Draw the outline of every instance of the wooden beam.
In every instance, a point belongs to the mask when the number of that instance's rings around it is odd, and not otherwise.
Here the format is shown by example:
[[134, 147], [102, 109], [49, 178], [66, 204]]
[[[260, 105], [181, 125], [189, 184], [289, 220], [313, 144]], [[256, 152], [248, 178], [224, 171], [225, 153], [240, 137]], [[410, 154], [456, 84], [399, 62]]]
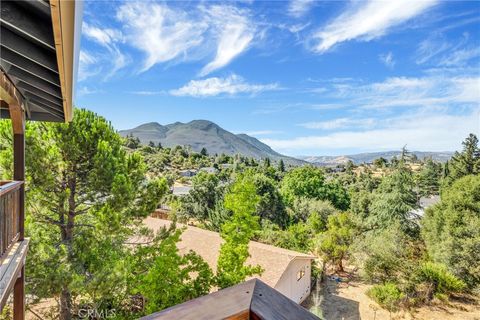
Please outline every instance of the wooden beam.
[[13, 310], [13, 320], [25, 320], [25, 265], [23, 264], [20, 275], [17, 279], [14, 285]]
[[[25, 111], [17, 104], [10, 104], [10, 115], [12, 122], [13, 131], [14, 135], [13, 140], [14, 162], [14, 180], [19, 181], [25, 181]], [[14, 320], [25, 320], [25, 267], [23, 262], [20, 275], [15, 282], [13, 296], [13, 310]], [[25, 211], [25, 183], [20, 187], [19, 200], [19, 240], [23, 242], [25, 235], [24, 231]]]
[[75, 12], [75, 1], [70, 1], [50, 0], [50, 4], [52, 21], [58, 68], [60, 79], [63, 101], [65, 119], [65, 123], [71, 121], [73, 116], [72, 104], [73, 94], [73, 79], [74, 47]]
[[22, 95], [19, 90], [15, 87], [13, 83], [1, 69], [0, 72], [0, 100], [4, 100], [7, 104], [16, 104], [21, 106], [24, 105], [24, 100]]

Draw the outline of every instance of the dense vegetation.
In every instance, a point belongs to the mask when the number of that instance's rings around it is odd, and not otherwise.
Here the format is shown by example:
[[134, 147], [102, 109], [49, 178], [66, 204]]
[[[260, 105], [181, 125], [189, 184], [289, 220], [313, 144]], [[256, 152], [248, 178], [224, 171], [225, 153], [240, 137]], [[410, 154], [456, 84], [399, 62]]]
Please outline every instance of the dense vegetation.
[[[90, 308], [115, 310], [117, 318], [128, 319], [154, 312], [209, 292], [212, 288], [230, 286], [262, 271], [260, 267], [245, 265], [248, 255], [248, 243], [251, 239], [298, 251], [311, 252], [323, 258], [325, 269], [341, 272], [348, 266], [356, 266], [363, 278], [374, 285], [368, 295], [389, 310], [426, 303], [434, 299], [446, 299], [457, 292], [478, 290], [480, 283], [480, 153], [477, 138], [472, 134], [464, 142], [463, 148], [447, 163], [438, 163], [430, 159], [416, 159], [405, 149], [400, 158], [378, 159], [372, 164], [355, 165], [350, 163], [334, 168], [320, 168], [312, 166], [288, 167], [283, 163], [221, 154], [209, 154], [207, 149], [197, 153], [186, 147], [165, 148], [156, 144], [142, 145], [134, 137], [120, 138], [106, 120], [88, 111], [78, 109], [71, 124], [28, 124], [27, 129], [27, 232], [32, 241], [27, 269], [27, 287], [30, 303], [53, 297], [59, 300], [60, 319], [71, 319], [80, 308]], [[196, 253], [181, 254], [176, 245], [183, 231], [174, 225], [155, 234], [143, 227], [141, 221], [159, 205], [169, 205], [171, 220], [193, 223], [201, 227], [219, 232], [225, 241], [221, 248], [216, 275]], [[1, 173], [8, 178], [12, 164], [10, 123], [3, 120], [0, 124]], [[422, 213], [419, 206], [420, 197], [430, 197], [440, 195], [442, 200]], [[170, 191], [179, 184], [191, 187], [187, 195], [177, 196]], [[187, 170], [194, 170], [194, 177], [184, 174]]]

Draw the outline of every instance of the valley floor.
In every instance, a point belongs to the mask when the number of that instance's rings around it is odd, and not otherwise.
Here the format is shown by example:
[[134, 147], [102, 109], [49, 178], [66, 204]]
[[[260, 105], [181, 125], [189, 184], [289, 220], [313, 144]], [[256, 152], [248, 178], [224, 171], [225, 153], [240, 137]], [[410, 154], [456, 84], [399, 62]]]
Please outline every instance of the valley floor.
[[401, 320], [480, 320], [480, 302], [478, 298], [473, 299], [469, 302], [449, 302], [448, 305], [444, 303], [421, 307], [413, 311], [403, 311], [390, 314], [388, 311], [381, 308], [366, 295], [366, 291], [370, 288], [370, 286], [356, 279], [351, 279], [348, 283], [342, 282], [338, 283], [329, 277], [323, 283], [319, 283], [310, 296], [303, 304], [309, 310], [324, 320], [385, 320], [383, 319]]

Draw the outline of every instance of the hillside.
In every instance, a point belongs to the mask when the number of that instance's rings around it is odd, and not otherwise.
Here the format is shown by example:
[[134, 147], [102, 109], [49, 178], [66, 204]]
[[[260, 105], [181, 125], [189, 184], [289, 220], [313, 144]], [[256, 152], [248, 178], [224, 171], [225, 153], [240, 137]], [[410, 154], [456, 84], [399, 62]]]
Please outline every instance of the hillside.
[[206, 148], [210, 154], [225, 154], [232, 155], [237, 154], [258, 159], [269, 158], [275, 161], [283, 159], [285, 163], [295, 165], [300, 165], [305, 163], [305, 161], [282, 155], [274, 151], [267, 145], [252, 137], [245, 134], [234, 134], [222, 128], [213, 122], [205, 120], [196, 120], [186, 123], [177, 122], [170, 124], [164, 125], [154, 122], [143, 124], [133, 129], [118, 131], [123, 136], [132, 135], [139, 138], [142, 143], [146, 144], [150, 142], [159, 143], [167, 147], [173, 147], [178, 145], [185, 146], [189, 146], [195, 151], [199, 152], [202, 148]]
[[[387, 151], [385, 152], [381, 152], [363, 153], [350, 155], [336, 156], [309, 156], [299, 157], [303, 160], [318, 165], [323, 165], [328, 166], [333, 165], [344, 164], [351, 160], [354, 164], [369, 163], [378, 158], [382, 157], [390, 161], [394, 156], [399, 157], [401, 156], [401, 151]], [[412, 151], [411, 153], [416, 155], [420, 159], [432, 157], [432, 159], [440, 162], [444, 162], [449, 160], [452, 156], [454, 152], [434, 152]]]

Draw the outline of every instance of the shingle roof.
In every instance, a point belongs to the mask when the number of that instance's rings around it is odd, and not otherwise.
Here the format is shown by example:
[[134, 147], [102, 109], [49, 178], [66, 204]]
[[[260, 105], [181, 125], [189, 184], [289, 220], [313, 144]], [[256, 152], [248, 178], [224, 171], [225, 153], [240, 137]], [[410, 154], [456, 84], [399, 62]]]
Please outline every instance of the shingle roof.
[[[252, 240], [249, 245], [250, 258], [246, 262], [252, 265], [260, 265], [264, 271], [258, 278], [272, 287], [276, 285], [292, 260], [297, 259], [315, 259], [315, 256], [260, 243]], [[193, 250], [203, 258], [215, 272], [220, 248], [223, 241], [218, 233], [191, 226], [186, 226], [181, 224], [177, 224], [178, 227], [186, 227], [182, 234], [180, 243], [178, 244], [179, 250], [183, 253]], [[166, 220], [149, 217], [143, 221], [152, 230], [157, 231], [163, 227], [167, 227], [173, 222]]]

